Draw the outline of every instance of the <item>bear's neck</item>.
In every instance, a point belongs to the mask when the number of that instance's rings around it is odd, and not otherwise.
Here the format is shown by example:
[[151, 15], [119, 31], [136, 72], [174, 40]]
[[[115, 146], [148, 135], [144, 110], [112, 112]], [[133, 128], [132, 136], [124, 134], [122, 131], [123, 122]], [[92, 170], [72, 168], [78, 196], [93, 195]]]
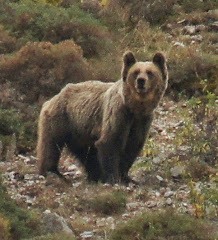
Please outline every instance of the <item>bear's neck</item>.
[[158, 95], [157, 96], [158, 93], [153, 92], [142, 95], [140, 95], [132, 91], [129, 87], [124, 84], [122, 84], [122, 94], [124, 103], [134, 115], [139, 116], [137, 117], [144, 116], [148, 116], [153, 114], [153, 112], [157, 106], [161, 96], [157, 97]]

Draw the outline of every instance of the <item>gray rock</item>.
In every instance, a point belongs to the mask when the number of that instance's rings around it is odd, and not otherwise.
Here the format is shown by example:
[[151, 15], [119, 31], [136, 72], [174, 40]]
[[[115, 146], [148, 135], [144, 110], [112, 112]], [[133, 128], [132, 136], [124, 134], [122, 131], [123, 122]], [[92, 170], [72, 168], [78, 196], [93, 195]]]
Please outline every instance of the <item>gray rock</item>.
[[183, 166], [177, 166], [170, 169], [170, 171], [172, 176], [176, 178], [180, 177], [183, 173], [185, 169], [185, 167]]
[[206, 26], [202, 24], [198, 24], [200, 25], [196, 25], [195, 29], [196, 27], [196, 31], [202, 31], [206, 30]]
[[156, 207], [157, 205], [157, 203], [153, 201], [148, 201], [147, 203], [147, 207], [150, 208]]
[[167, 191], [164, 195], [165, 198], [168, 198], [172, 196], [173, 194], [174, 196], [174, 192], [172, 191]]
[[218, 30], [218, 21], [213, 22], [211, 25], [210, 25], [212, 30]]
[[165, 181], [164, 180], [161, 176], [157, 175], [156, 178], [161, 182]]
[[155, 157], [154, 159], [153, 157], [153, 163], [155, 164], [159, 164], [163, 161], [158, 157]]
[[174, 42], [173, 46], [179, 48], [184, 48], [185, 47], [184, 43], [180, 42]]
[[94, 235], [93, 231], [86, 231], [82, 233], [81, 232], [80, 237], [83, 239], [91, 239]]
[[51, 213], [50, 210], [46, 210], [42, 215], [42, 221], [44, 225], [44, 228], [45, 234], [53, 233], [58, 232], [62, 232], [72, 234], [74, 233], [72, 231], [67, 224], [66, 220], [61, 216], [55, 213]]
[[201, 35], [193, 35], [195, 36], [191, 36], [191, 40], [195, 42], [202, 42], [203, 38]]
[[183, 29], [183, 33], [186, 34], [191, 35], [195, 34], [196, 30], [196, 27], [192, 25], [190, 26], [185, 26]]
[[166, 202], [168, 206], [169, 205], [173, 205], [171, 204], [173, 203], [171, 198], [167, 198]]

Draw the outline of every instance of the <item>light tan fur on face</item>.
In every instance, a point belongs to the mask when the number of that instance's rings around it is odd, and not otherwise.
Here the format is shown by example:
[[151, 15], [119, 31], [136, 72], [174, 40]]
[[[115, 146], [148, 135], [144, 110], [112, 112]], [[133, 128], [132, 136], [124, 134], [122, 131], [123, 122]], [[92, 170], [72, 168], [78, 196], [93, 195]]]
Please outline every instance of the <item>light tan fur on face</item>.
[[[127, 84], [130, 89], [131, 92], [138, 101], [143, 102], [149, 100], [147, 99], [152, 100], [152, 96], [154, 95], [155, 89], [159, 87], [159, 84], [161, 84], [162, 78], [161, 73], [157, 66], [156, 66], [151, 62], [137, 62], [137, 63], [133, 65], [131, 69], [129, 71], [127, 79]], [[140, 92], [140, 89], [138, 89], [137, 84], [137, 79], [138, 79], [141, 78], [145, 80], [145, 92]]]

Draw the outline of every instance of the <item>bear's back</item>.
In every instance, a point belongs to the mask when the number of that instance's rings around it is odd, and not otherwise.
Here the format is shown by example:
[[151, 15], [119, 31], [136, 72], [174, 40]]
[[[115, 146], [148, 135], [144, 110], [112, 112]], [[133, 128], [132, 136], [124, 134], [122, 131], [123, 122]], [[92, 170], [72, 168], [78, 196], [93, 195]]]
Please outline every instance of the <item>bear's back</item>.
[[105, 83], [98, 81], [88, 81], [83, 83], [73, 84], [69, 84], [62, 90], [60, 94], [62, 94], [63, 98], [66, 103], [66, 110], [70, 122], [70, 126], [74, 128], [70, 130], [72, 131], [80, 132], [81, 138], [88, 136], [92, 138], [98, 138], [101, 130], [103, 110], [103, 106], [105, 94], [115, 83]]

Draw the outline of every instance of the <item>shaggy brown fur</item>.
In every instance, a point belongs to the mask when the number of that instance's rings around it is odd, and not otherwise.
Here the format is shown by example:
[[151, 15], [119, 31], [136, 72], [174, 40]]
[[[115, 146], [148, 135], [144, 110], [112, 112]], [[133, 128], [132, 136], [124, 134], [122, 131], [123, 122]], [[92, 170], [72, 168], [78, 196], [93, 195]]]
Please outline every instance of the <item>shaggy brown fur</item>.
[[40, 164], [40, 174], [46, 175], [47, 171], [51, 171], [60, 174], [58, 170], [58, 164], [61, 151], [65, 144], [75, 157], [84, 165], [89, 180], [113, 183], [118, 182], [129, 182], [128, 172], [134, 161], [144, 145], [153, 117], [153, 112], [163, 95], [167, 86], [167, 70], [165, 57], [160, 53], [156, 53], [152, 62], [137, 62], [132, 52], [126, 52], [123, 58], [124, 63], [122, 71], [122, 79], [114, 83], [103, 83], [99, 81], [92, 81], [76, 84], [69, 84], [58, 94], [44, 104], [41, 111], [39, 122], [37, 151]]

